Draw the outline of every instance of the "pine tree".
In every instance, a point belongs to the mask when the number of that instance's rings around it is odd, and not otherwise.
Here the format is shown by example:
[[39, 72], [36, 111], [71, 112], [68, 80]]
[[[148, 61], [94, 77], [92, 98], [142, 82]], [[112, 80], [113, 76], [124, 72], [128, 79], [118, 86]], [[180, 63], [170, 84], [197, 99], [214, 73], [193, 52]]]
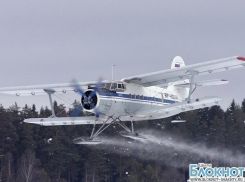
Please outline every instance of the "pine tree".
[[107, 170], [106, 163], [106, 159], [102, 150], [100, 150], [97, 148], [92, 149], [91, 147], [91, 150], [87, 151], [89, 152], [86, 158], [85, 163], [84, 180], [86, 180], [92, 182], [100, 181], [105, 181], [107, 177], [106, 174]]
[[156, 176], [156, 174], [152, 166], [151, 165], [147, 165], [147, 167], [145, 171], [143, 180], [146, 182], [157, 182], [158, 180]]
[[243, 99], [242, 104], [242, 108], [244, 114], [245, 112], [245, 99]]
[[[227, 131], [225, 135], [226, 139], [226, 148], [230, 150], [234, 154], [236, 150], [235, 147], [235, 140], [237, 137], [237, 130], [236, 132], [237, 124], [237, 119], [235, 115], [235, 110], [239, 108], [238, 107], [235, 103], [234, 98], [230, 106], [225, 113], [226, 131]], [[231, 166], [232, 161], [230, 159], [230, 162], [226, 165]]]
[[1, 154], [0, 163], [1, 164], [0, 167], [1, 169], [0, 174], [0, 178], [3, 182], [3, 180], [11, 181], [14, 179], [12, 173], [14, 164], [13, 166], [12, 164], [12, 153], [17, 151], [15, 146], [18, 141], [18, 136], [16, 132], [16, 128], [15, 128], [11, 119], [12, 118], [10, 114], [4, 109], [2, 105], [0, 107], [0, 156]]
[[[33, 138], [33, 128], [36, 126], [28, 124], [21, 122], [20, 126], [19, 127], [19, 133], [20, 139], [19, 143], [21, 150], [22, 151], [31, 150], [33, 151], [36, 147], [36, 143]], [[27, 118], [32, 118], [33, 116], [33, 110], [29, 107], [26, 104], [25, 107], [22, 109], [21, 114], [22, 121]]]

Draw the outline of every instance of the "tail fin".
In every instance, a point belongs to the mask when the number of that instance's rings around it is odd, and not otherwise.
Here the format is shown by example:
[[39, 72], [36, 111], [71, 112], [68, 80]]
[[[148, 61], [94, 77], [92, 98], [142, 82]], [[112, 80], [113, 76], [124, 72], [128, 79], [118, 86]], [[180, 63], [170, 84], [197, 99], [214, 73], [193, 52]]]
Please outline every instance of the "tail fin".
[[[172, 93], [177, 96], [179, 100], [185, 100], [185, 98], [187, 98], [189, 90], [189, 88], [180, 88], [175, 86], [175, 84], [180, 84], [189, 83], [189, 80], [187, 79], [185, 80], [178, 81], [170, 83], [169, 82], [168, 90], [171, 94]], [[185, 65], [184, 61], [183, 60], [180, 56], [176, 56], [173, 60], [172, 62], [171, 69], [175, 69], [177, 68], [184, 67]]]
[[176, 56], [173, 60], [172, 62], [171, 69], [176, 68], [182, 67], [186, 65], [185, 64], [183, 60], [180, 56]]

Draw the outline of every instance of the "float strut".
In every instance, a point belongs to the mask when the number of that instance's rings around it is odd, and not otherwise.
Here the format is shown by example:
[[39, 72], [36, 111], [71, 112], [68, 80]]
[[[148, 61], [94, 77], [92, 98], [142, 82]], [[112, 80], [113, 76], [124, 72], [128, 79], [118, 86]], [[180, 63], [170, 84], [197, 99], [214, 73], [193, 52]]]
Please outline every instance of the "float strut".
[[96, 125], [97, 118], [96, 117], [95, 122], [93, 126], [92, 132], [90, 137], [92, 140], [93, 137]]
[[131, 115], [131, 123], [132, 133], [134, 133], [134, 128], [133, 121], [133, 117]]

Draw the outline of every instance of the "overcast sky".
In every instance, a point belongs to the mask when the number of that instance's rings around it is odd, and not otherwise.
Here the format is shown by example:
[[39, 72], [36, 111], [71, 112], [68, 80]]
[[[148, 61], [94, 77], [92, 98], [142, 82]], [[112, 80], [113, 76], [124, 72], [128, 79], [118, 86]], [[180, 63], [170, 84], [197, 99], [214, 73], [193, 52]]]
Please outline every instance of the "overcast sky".
[[[96, 80], [100, 75], [107, 79], [111, 79], [111, 65], [115, 64], [115, 79], [171, 68], [171, 60], [177, 55], [181, 56], [187, 65], [237, 55], [245, 56], [245, 0], [204, 0], [194, 1], [134, 0], [86, 0], [75, 0], [71, 1], [57, 0], [27, 0], [19, 1], [0, 1], [0, 87], [18, 86], [69, 82], [73, 77], [80, 81], [89, 81]], [[219, 96], [224, 99], [223, 108], [227, 107], [233, 98], [239, 103], [245, 98], [245, 69], [240, 69], [197, 78], [200, 80], [222, 78], [230, 80], [228, 85], [200, 88], [195, 92], [194, 97], [209, 95]], [[10, 96], [1, 94], [0, 102], [7, 107], [15, 102], [22, 106], [26, 103], [31, 104], [35, 103], [39, 106], [49, 104], [47, 96], [25, 97]], [[70, 96], [76, 98], [80, 96]]]

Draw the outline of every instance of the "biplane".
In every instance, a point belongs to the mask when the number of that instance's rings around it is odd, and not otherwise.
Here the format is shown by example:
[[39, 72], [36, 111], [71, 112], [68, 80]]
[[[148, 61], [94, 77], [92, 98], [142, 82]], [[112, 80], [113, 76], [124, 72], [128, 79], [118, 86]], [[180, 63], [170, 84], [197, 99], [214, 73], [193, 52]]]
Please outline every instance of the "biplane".
[[[93, 125], [92, 131], [90, 136], [75, 138], [73, 143], [80, 144], [98, 144], [102, 142], [96, 138], [112, 124], [117, 124], [123, 128], [126, 132], [121, 132], [121, 136], [137, 139], [145, 139], [145, 137], [136, 132], [134, 128], [134, 121], [154, 120], [168, 117], [176, 115], [180, 113], [212, 106], [218, 105], [222, 102], [221, 98], [213, 96], [208, 96], [200, 98], [192, 98], [192, 95], [196, 88], [206, 86], [227, 84], [228, 80], [222, 79], [218, 79], [202, 81], [195, 81], [196, 77], [239, 68], [245, 67], [245, 57], [236, 56], [195, 64], [186, 66], [182, 58], [177, 55], [172, 62], [171, 69], [164, 70], [125, 78], [118, 81], [111, 81], [103, 80], [87, 82], [78, 82], [75, 80], [69, 83], [40, 85], [0, 88], [0, 93], [7, 94], [12, 94], [18, 96], [33, 96], [46, 94], [49, 98], [52, 115], [47, 118], [29, 118], [24, 120], [25, 123], [38, 124], [44, 126], [75, 125]], [[52, 96], [56, 94], [68, 94], [70, 93], [76, 93], [80, 95], [81, 103], [73, 112], [69, 117], [57, 117], [54, 110]], [[85, 111], [95, 114], [90, 116], [78, 116], [80, 111]], [[131, 121], [131, 127], [128, 127], [124, 121]], [[180, 119], [171, 122], [185, 122]], [[98, 124], [100, 127], [96, 130]]]

